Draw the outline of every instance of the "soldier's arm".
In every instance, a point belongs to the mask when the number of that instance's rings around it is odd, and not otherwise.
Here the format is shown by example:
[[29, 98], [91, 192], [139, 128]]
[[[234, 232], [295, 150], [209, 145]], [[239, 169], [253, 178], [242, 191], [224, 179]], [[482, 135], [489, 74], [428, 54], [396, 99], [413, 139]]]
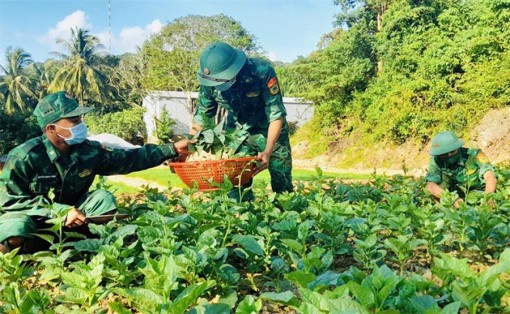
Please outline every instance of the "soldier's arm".
[[47, 195], [37, 194], [29, 187], [32, 182], [31, 170], [33, 171], [27, 163], [22, 159], [15, 156], [9, 156], [6, 161], [0, 182], [0, 211], [37, 210], [41, 216], [49, 216], [49, 209], [47, 209], [49, 202]]
[[495, 175], [493, 171], [488, 171], [484, 173], [483, 177], [485, 181], [485, 193], [487, 194], [494, 193], [496, 190], [497, 184], [497, 180]]
[[199, 91], [198, 102], [193, 118], [190, 134], [194, 134], [199, 131], [213, 119], [217, 112], [218, 108], [218, 104], [214, 98], [214, 94], [213, 88], [201, 86]]
[[177, 157], [180, 154], [176, 151], [178, 150], [182, 152], [185, 149], [179, 145], [178, 149], [172, 144], [174, 143], [159, 145], [151, 144], [147, 144], [139, 148], [129, 150], [125, 150], [116, 148], [111, 149], [102, 145], [98, 142], [91, 141], [92, 145], [96, 146], [95, 153], [99, 155], [100, 164], [96, 170], [96, 173], [100, 175], [125, 174], [132, 172], [146, 169], [160, 165], [165, 160]]
[[283, 124], [283, 120], [284, 119], [280, 118], [276, 120], [271, 122], [268, 129], [267, 143], [265, 148], [263, 152], [260, 153], [258, 157], [262, 159], [262, 164], [268, 163], [272, 153], [275, 145], [280, 135], [282, 128]]
[[265, 106], [265, 110], [268, 121], [270, 123], [276, 120], [284, 118], [286, 115], [286, 111], [284, 106], [278, 79], [275, 72], [274, 68], [268, 65], [266, 69], [262, 72], [260, 78], [263, 84], [262, 89], [262, 95], [264, 102]]

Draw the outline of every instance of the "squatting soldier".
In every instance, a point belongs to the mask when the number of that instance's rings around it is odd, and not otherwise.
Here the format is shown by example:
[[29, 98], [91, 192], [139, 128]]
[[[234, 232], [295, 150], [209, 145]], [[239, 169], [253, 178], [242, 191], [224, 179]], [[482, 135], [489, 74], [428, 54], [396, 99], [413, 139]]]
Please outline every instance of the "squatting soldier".
[[486, 155], [479, 149], [463, 148], [464, 142], [453, 133], [449, 131], [445, 131], [436, 135], [432, 140], [430, 152], [431, 158], [428, 172], [426, 176], [427, 185], [427, 189], [436, 199], [440, 198], [445, 189], [452, 191], [457, 191], [460, 197], [454, 203], [455, 207], [459, 207], [465, 196], [463, 188], [467, 190], [478, 189], [484, 189], [486, 194], [495, 193], [497, 182], [494, 170]]
[[65, 219], [65, 228], [88, 235], [87, 216], [94, 216], [112, 213], [117, 207], [115, 197], [109, 192], [101, 189], [88, 193], [96, 175], [124, 174], [157, 166], [167, 159], [187, 154], [188, 139], [176, 143], [157, 146], [149, 144], [133, 150], [111, 149], [95, 141], [86, 140], [87, 128], [81, 117], [93, 108], [79, 106], [77, 101], [63, 91], [46, 96], [38, 103], [34, 111], [38, 124], [42, 129], [44, 135], [29, 140], [11, 151], [8, 155], [0, 181], [0, 251], [4, 253], [11, 249], [20, 247], [20, 252], [28, 253], [43, 249], [46, 243], [33, 234], [48, 226], [45, 221], [56, 216], [56, 212], [69, 210]]
[[[244, 52], [223, 42], [216, 42], [207, 46], [202, 53], [200, 59], [200, 66], [197, 76], [200, 86], [198, 104], [191, 133], [201, 130], [205, 123], [204, 119], [211, 119], [216, 115], [219, 105], [228, 111], [226, 127], [230, 129], [237, 128], [247, 129], [250, 136], [248, 140], [251, 147], [255, 147], [262, 164], [267, 164], [271, 177], [272, 190], [278, 193], [293, 191], [291, 171], [292, 167], [291, 147], [289, 141], [289, 129], [286, 119], [286, 113], [277, 77], [274, 69], [269, 62], [256, 58], [247, 58]], [[254, 194], [250, 191], [244, 195], [243, 200], [252, 200]], [[230, 196], [239, 200], [238, 189], [231, 191]], [[244, 188], [251, 186], [251, 180]]]

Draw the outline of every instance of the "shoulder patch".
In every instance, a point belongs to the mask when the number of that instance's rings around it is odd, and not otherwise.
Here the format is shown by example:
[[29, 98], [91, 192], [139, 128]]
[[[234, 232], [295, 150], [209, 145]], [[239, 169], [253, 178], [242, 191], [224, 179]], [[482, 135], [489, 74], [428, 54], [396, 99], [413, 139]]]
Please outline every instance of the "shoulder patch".
[[278, 82], [275, 76], [268, 81], [267, 86], [271, 95], [276, 95], [278, 94], [280, 89], [279, 88]]

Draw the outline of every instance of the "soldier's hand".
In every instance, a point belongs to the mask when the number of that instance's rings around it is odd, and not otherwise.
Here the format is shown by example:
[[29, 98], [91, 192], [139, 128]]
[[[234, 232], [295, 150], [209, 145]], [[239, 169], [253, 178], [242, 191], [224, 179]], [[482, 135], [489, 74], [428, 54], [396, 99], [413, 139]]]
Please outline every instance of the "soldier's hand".
[[454, 203], [454, 207], [457, 208], [459, 208], [464, 201], [463, 199], [459, 197]]
[[68, 212], [66, 219], [65, 226], [71, 228], [79, 227], [88, 223], [86, 217], [82, 211], [76, 208], [74, 208]]
[[264, 151], [260, 153], [259, 152], [258, 158], [262, 159], [261, 160], [261, 164], [263, 165], [268, 163], [271, 156], [271, 152], [268, 152]]
[[495, 200], [491, 197], [487, 199], [484, 203], [485, 204], [491, 208], [491, 209], [495, 209], [497, 207], [496, 204]]
[[182, 139], [182, 140], [173, 143], [176, 153], [178, 153], [180, 155], [189, 155], [190, 151], [189, 153], [188, 145], [193, 144], [196, 142], [196, 138], [195, 140]]

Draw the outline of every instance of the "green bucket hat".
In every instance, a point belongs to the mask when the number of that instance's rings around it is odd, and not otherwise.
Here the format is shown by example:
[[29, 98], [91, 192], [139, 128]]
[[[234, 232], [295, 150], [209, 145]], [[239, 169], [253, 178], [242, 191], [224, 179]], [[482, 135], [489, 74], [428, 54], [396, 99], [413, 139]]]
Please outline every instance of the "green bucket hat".
[[238, 49], [234, 48], [228, 44], [223, 42], [216, 42], [207, 46], [202, 53], [200, 59], [200, 68], [197, 74], [197, 78], [200, 84], [204, 86], [216, 86], [231, 82], [239, 72], [245, 63], [247, 58], [244, 52]]
[[34, 114], [40, 127], [42, 128], [51, 123], [58, 121], [59, 119], [80, 116], [90, 112], [94, 108], [79, 106], [77, 101], [64, 91], [60, 91], [49, 95], [41, 99], [34, 110]]
[[463, 146], [464, 142], [456, 136], [453, 132], [447, 131], [443, 131], [436, 135], [432, 140], [430, 152], [430, 156], [436, 156], [448, 153], [457, 149]]

